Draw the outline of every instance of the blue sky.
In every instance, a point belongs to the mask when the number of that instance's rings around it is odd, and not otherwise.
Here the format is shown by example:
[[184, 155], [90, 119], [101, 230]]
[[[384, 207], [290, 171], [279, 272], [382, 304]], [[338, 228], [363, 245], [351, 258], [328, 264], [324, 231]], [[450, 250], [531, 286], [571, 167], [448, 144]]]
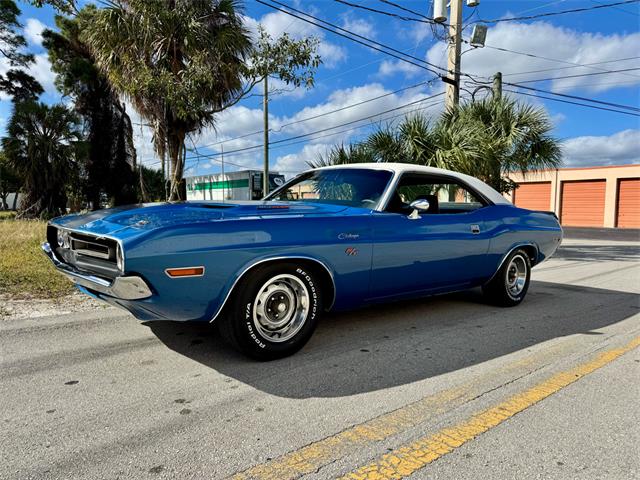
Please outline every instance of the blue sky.
[[[444, 106], [442, 97], [418, 102], [442, 91], [444, 84], [437, 78], [429, 84], [422, 83], [434, 78], [434, 74], [362, 46], [249, 0], [244, 3], [247, 26], [254, 29], [259, 22], [275, 37], [285, 31], [294, 36], [313, 35], [319, 38], [323, 64], [316, 73], [316, 85], [312, 90], [299, 89], [292, 91], [274, 82], [270, 105], [271, 141], [278, 141], [301, 135], [308, 136], [272, 145], [270, 167], [290, 175], [305, 168], [305, 161], [315, 158], [337, 143], [356, 141], [377, 127], [400, 119], [399, 115], [419, 109], [426, 115], [438, 115]], [[484, 82], [496, 71], [503, 72], [505, 82], [514, 83], [538, 79], [552, 79], [525, 85], [541, 89], [638, 107], [640, 103], [640, 2], [621, 6], [523, 21], [490, 24], [485, 47], [463, 53], [461, 70]], [[546, 108], [555, 125], [555, 135], [564, 140], [565, 166], [607, 165], [640, 162], [640, 118], [531, 97], [515, 96]], [[252, 96], [221, 115], [213, 127], [192, 138], [198, 153], [188, 154], [188, 175], [212, 173], [220, 171], [220, 151], [225, 150], [226, 170], [261, 167], [262, 148], [234, 151], [261, 145], [262, 134], [247, 135], [262, 129], [261, 96]], [[288, 4], [352, 31], [438, 65], [446, 66], [445, 43], [435, 38], [429, 25], [397, 19], [340, 4], [332, 0], [316, 1], [285, 0]], [[463, 7], [466, 21], [541, 14], [608, 3], [614, 0], [514, 1], [482, 0], [477, 8]], [[37, 57], [31, 72], [47, 89], [42, 99], [47, 102], [67, 101], [56, 92], [46, 54], [40, 43], [41, 29], [54, 26], [52, 10], [19, 2], [29, 48]], [[150, 142], [151, 134], [144, 126], [135, 126], [138, 159], [149, 166], [159, 166]], [[428, 0], [396, 0], [403, 6], [431, 16]], [[0, 96], [0, 136], [10, 114], [10, 102]], [[401, 11], [379, 1], [354, 2], [401, 15]], [[413, 102], [412, 106], [384, 114], [379, 113]], [[131, 107], [129, 112], [134, 122], [140, 121]], [[598, 74], [562, 79], [556, 77], [587, 74]], [[613, 74], [606, 70], [637, 69]], [[467, 39], [472, 26], [463, 30]], [[495, 47], [513, 51], [504, 53]]]

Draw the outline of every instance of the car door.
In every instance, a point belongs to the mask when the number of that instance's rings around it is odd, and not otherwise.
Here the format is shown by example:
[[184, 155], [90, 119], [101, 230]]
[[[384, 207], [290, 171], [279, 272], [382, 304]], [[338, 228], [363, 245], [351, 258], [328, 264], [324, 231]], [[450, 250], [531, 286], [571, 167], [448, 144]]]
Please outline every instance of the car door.
[[[486, 255], [489, 247], [490, 235], [485, 231], [483, 217], [490, 203], [470, 187], [454, 178], [422, 173], [405, 173], [400, 179], [384, 211], [375, 213], [372, 219], [373, 241], [372, 270], [369, 296], [373, 299], [400, 295], [453, 290], [475, 285], [486, 277], [490, 264]], [[409, 205], [416, 200], [428, 200], [429, 210], [416, 213]]]

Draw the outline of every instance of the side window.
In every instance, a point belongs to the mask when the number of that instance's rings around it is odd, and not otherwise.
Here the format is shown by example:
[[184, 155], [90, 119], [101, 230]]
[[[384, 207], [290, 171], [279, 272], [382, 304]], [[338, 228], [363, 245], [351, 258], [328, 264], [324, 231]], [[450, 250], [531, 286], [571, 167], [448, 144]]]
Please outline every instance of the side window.
[[485, 206], [485, 202], [470, 189], [452, 179], [430, 175], [416, 174], [405, 174], [400, 180], [388, 204], [386, 211], [396, 213], [408, 213], [412, 211], [410, 205], [414, 200], [424, 199], [428, 201], [430, 206], [426, 214], [454, 214], [471, 212]]

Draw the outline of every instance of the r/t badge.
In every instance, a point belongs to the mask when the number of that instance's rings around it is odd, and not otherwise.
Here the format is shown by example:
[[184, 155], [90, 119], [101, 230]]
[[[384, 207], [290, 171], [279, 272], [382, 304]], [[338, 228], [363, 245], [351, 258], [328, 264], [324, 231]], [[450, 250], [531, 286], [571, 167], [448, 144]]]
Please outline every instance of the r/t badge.
[[355, 256], [358, 254], [358, 250], [354, 247], [350, 247], [345, 250], [345, 254], [348, 256]]

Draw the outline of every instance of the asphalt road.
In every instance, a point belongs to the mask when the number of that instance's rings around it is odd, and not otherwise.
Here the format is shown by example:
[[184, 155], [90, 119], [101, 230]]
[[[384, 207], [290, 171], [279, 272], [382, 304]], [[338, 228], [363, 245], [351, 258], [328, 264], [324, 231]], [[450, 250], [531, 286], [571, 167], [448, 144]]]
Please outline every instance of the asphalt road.
[[257, 364], [234, 353], [207, 327], [163, 322], [142, 324], [123, 312], [109, 308], [95, 312], [24, 320], [4, 320], [0, 328], [0, 478], [179, 479], [260, 478], [422, 478], [536, 478], [623, 479], [640, 477], [640, 296], [640, 245], [627, 241], [568, 239], [554, 258], [536, 268], [527, 300], [517, 308], [503, 309], [486, 305], [476, 291], [332, 315], [324, 319], [310, 343], [294, 357], [275, 362]]

